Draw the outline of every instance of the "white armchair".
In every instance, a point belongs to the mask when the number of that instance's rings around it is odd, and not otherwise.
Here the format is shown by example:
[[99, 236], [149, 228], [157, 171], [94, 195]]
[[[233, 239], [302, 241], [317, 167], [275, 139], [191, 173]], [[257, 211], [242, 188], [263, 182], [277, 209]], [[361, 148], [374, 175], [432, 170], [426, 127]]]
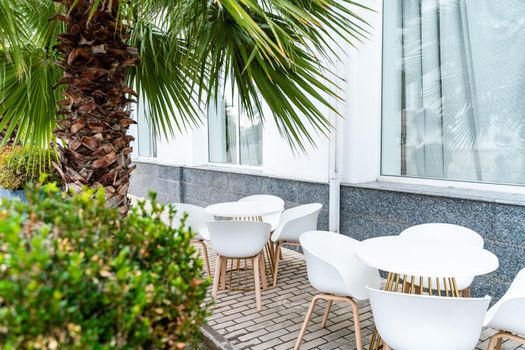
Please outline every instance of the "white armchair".
[[506, 338], [511, 339], [521, 344], [525, 344], [525, 269], [522, 269], [517, 275], [505, 295], [493, 306], [489, 310], [486, 315], [484, 324], [485, 326], [500, 330], [499, 332], [492, 337], [489, 343], [488, 350], [501, 349], [502, 339]]
[[267, 223], [260, 222], [240, 221], [216, 221], [208, 223], [210, 238], [212, 247], [218, 255], [215, 270], [215, 274], [213, 282], [212, 297], [216, 298], [220, 281], [222, 288], [225, 288], [226, 265], [228, 259], [250, 259], [252, 263], [256, 298], [256, 306], [259, 312], [262, 308], [260, 285], [261, 280], [264, 289], [266, 286], [266, 280], [262, 250], [269, 241], [271, 225]]
[[187, 228], [191, 228], [191, 230], [194, 234], [192, 241], [193, 242], [201, 245], [208, 274], [212, 275], [211, 272], [206, 241], [210, 240], [207, 223], [215, 220], [213, 216], [205, 213], [205, 209], [199, 206], [185, 203], [173, 203], [173, 204], [177, 211], [174, 218], [173, 225], [179, 225], [181, 220], [185, 213], [189, 214], [185, 223]]
[[299, 245], [299, 238], [304, 232], [317, 230], [317, 227], [319, 214], [322, 208], [322, 204], [316, 203], [301, 205], [284, 211], [281, 216], [279, 224], [272, 234], [271, 239], [275, 245], [273, 282], [273, 286], [277, 285], [277, 280], [280, 257], [281, 257], [281, 247], [283, 244], [292, 245]]
[[294, 348], [298, 350], [316, 304], [318, 300], [326, 300], [327, 304], [321, 326], [324, 327], [328, 318], [333, 301], [343, 301], [352, 304], [357, 349], [362, 350], [362, 340], [358, 305], [355, 299], [360, 300], [368, 299], [367, 285], [379, 287], [381, 282], [378, 270], [369, 267], [360, 262], [353, 253], [354, 249], [358, 246], [359, 241], [339, 234], [325, 231], [311, 231], [301, 235], [300, 242], [304, 252], [306, 260], [308, 276], [311, 285], [320, 292], [312, 300]]
[[478, 342], [482, 327], [483, 318], [491, 299], [487, 296], [483, 298], [456, 298], [408, 294], [384, 291], [369, 287], [369, 297], [375, 324], [385, 346], [385, 350], [473, 350]]

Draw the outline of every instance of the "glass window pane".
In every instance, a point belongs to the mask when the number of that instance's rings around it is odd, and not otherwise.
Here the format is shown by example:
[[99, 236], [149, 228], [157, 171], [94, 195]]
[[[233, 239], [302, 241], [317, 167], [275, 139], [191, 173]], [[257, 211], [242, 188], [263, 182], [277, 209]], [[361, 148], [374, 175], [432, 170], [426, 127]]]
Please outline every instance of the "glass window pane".
[[137, 121], [137, 131], [138, 155], [142, 157], [156, 157], [156, 139], [154, 136], [153, 130], [148, 119], [145, 114], [144, 104], [142, 102], [139, 106]]
[[262, 165], [262, 121], [259, 114], [256, 114], [251, 120], [244, 112], [240, 119], [240, 156], [242, 165], [258, 166]]
[[383, 99], [382, 173], [386, 175], [407, 176], [496, 183], [525, 184], [525, 100], [522, 96], [525, 83], [525, 43], [524, 26], [525, 0], [393, 0], [384, 2]]
[[209, 108], [208, 115], [208, 132], [209, 162], [238, 164], [237, 149], [237, 126], [239, 114], [237, 105], [234, 101], [231, 94], [224, 96], [216, 106]]

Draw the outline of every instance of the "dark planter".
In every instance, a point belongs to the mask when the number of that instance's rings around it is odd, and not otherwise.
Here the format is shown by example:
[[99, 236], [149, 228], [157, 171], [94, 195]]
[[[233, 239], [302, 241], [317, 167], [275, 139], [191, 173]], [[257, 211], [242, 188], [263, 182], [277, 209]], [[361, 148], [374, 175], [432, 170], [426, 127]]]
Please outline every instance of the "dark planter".
[[19, 190], [12, 190], [1, 188], [0, 189], [0, 199], [5, 199], [3, 198], [9, 199], [13, 199], [17, 198], [24, 202], [26, 202], [26, 197], [25, 192], [23, 189]]

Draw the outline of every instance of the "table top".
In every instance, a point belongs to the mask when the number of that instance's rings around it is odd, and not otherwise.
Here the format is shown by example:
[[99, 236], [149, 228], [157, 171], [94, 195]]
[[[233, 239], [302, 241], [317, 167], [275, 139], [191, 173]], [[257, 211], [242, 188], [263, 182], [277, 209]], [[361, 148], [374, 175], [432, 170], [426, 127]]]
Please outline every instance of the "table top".
[[400, 274], [421, 277], [441, 278], [456, 277], [471, 277], [486, 274], [496, 270], [499, 266], [498, 258], [492, 253], [485, 249], [462, 245], [455, 245], [434, 240], [413, 240], [396, 236], [387, 236], [369, 239], [364, 241], [356, 248], [355, 253], [360, 260], [367, 265], [385, 271]]
[[229, 202], [214, 204], [205, 208], [206, 213], [214, 216], [225, 217], [250, 217], [272, 215], [280, 212], [285, 208], [281, 205], [268, 201], [260, 200], [262, 201], [251, 201]]

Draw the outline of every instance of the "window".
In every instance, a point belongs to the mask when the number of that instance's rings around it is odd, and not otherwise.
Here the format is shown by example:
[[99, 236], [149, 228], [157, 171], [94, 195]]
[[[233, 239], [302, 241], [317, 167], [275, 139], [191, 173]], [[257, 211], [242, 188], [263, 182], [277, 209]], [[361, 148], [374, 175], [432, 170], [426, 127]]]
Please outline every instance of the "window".
[[157, 157], [156, 140], [153, 130], [148, 117], [147, 119], [144, 107], [144, 103], [139, 103], [139, 109], [137, 115], [137, 135], [138, 153], [139, 157]]
[[216, 107], [210, 107], [208, 114], [208, 129], [209, 161], [213, 163], [242, 164], [240, 165], [258, 166], [262, 165], [262, 121], [259, 115], [249, 118], [246, 112], [240, 106], [238, 97], [231, 93], [231, 89], [226, 89], [225, 94]]
[[382, 175], [405, 176], [492, 183], [525, 184], [525, 74], [525, 0], [393, 0], [384, 2], [382, 149]]

